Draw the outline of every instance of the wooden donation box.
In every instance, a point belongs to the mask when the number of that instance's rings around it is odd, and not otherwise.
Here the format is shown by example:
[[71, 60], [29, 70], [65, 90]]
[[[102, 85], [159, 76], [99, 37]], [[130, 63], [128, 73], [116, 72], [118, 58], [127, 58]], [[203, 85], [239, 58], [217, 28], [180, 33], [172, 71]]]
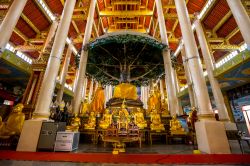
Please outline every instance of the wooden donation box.
[[78, 149], [79, 140], [80, 134], [79, 132], [57, 132], [56, 141], [54, 149], [54, 151], [72, 151]]

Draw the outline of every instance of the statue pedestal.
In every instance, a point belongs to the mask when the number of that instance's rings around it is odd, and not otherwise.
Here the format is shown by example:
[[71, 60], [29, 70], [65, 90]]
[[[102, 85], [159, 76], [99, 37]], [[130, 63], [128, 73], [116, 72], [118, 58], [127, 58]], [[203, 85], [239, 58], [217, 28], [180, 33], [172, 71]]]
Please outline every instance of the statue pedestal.
[[210, 154], [231, 154], [230, 149], [228, 141], [226, 134], [225, 128], [223, 122], [204, 120], [205, 121], [200, 121], [195, 123], [196, 134], [198, 146], [198, 149], [203, 152]]
[[42, 126], [43, 120], [26, 120], [24, 123], [23, 127], [19, 140], [18, 145], [16, 151], [21, 151], [36, 152], [38, 140], [39, 140], [40, 132]]

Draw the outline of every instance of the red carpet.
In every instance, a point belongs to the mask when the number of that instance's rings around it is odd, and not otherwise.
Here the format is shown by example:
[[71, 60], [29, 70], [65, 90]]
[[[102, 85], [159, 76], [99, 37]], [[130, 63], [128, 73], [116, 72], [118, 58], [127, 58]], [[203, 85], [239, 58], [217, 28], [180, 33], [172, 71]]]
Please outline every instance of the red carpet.
[[242, 164], [250, 164], [250, 155], [230, 154], [231, 155], [223, 154], [219, 155], [214, 154], [210, 155], [205, 154], [195, 155], [174, 155], [152, 154], [121, 154], [117, 155], [96, 153], [73, 153], [51, 152], [24, 152], [4, 151], [0, 151], [0, 160], [22, 160], [43, 161], [78, 162], [103, 163], [123, 163], [146, 164], [153, 164], [151, 163], [160, 164]]

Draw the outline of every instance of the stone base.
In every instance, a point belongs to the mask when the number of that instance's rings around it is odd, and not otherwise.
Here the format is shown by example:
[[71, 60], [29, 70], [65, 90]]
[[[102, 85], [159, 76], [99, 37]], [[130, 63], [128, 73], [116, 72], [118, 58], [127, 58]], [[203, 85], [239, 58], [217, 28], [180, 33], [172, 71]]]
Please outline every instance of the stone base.
[[42, 125], [43, 121], [41, 120], [26, 120], [24, 123], [23, 127], [18, 144], [17, 149], [15, 150], [19, 151], [36, 152], [38, 140], [39, 140], [40, 132]]
[[228, 121], [227, 122], [223, 122], [225, 127], [226, 131], [231, 130], [238, 130], [236, 124], [237, 123], [233, 123]]
[[210, 154], [231, 154], [230, 149], [226, 134], [225, 129], [223, 122], [204, 120], [205, 121], [200, 121], [195, 123], [196, 134], [198, 146], [198, 149], [202, 152], [204, 152]]

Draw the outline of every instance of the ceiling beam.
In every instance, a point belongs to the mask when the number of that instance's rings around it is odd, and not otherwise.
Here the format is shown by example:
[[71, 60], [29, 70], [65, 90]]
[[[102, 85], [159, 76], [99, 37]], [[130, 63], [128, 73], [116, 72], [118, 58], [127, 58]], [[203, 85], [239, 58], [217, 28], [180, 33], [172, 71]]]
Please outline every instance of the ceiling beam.
[[100, 11], [99, 14], [102, 18], [104, 16], [108, 17], [112, 16], [113, 17], [131, 17], [146, 16], [151, 16], [153, 15], [153, 11], [142, 11], [136, 10], [138, 11]]
[[118, 31], [130, 31], [142, 33], [147, 33], [145, 29], [115, 29], [109, 28], [108, 31], [108, 33], [110, 33]]
[[28, 37], [25, 37], [27, 36], [23, 34], [19, 29], [15, 28], [14, 27], [14, 32], [19, 36], [26, 42], [28, 39]]
[[216, 50], [230, 51], [237, 50], [240, 48], [238, 45], [228, 45], [230, 44], [226, 45], [222, 44], [224, 45], [215, 45], [211, 44], [211, 46], [210, 44], [211, 48], [213, 51]]
[[22, 52], [29, 52], [40, 51], [43, 47], [43, 45], [19, 45], [21, 46], [16, 46], [15, 49]]
[[[175, 13], [166, 13], [168, 14], [164, 14], [165, 19], [178, 19], [178, 15]], [[194, 19], [195, 18], [194, 14], [189, 14], [189, 18]]]
[[72, 16], [72, 20], [80, 21], [84, 21], [87, 20], [87, 15], [81, 14], [75, 14]]
[[33, 30], [38, 34], [40, 34], [41, 33], [39, 29], [33, 24], [27, 16], [22, 13], [21, 16], [21, 17]]
[[223, 26], [221, 25], [224, 25], [227, 20], [232, 16], [232, 12], [230, 10], [217, 24], [213, 29], [212, 31], [214, 35], [221, 27]]

